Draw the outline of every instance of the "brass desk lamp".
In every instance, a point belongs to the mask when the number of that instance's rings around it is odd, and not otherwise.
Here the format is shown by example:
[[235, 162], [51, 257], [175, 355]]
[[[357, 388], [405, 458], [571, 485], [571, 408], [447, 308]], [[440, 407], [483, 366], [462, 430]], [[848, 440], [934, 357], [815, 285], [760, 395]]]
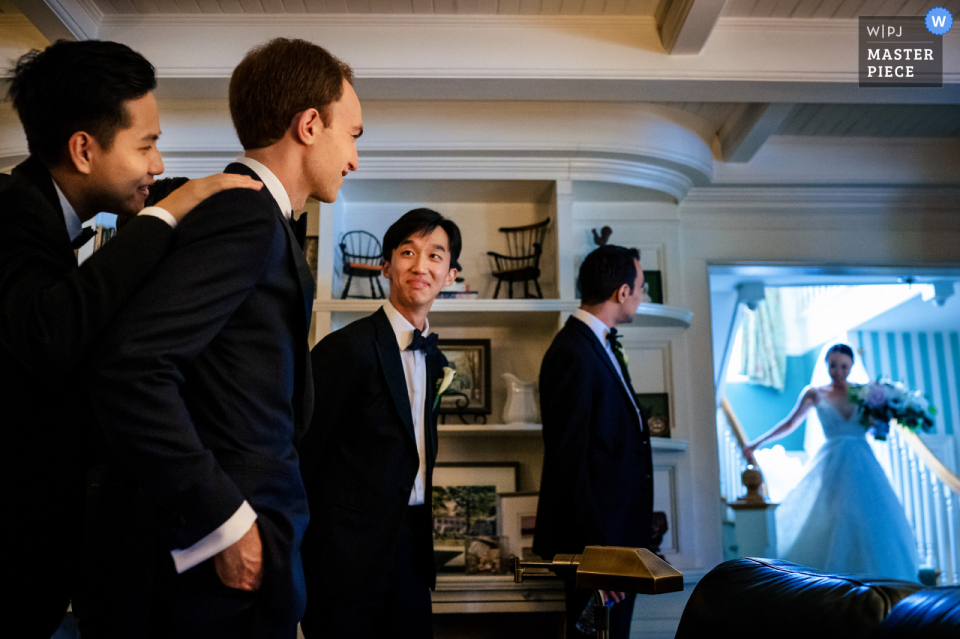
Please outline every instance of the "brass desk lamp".
[[601, 590], [652, 595], [683, 591], [683, 575], [647, 549], [619, 547], [587, 546], [581, 555], [559, 554], [549, 561], [523, 561], [518, 557], [514, 559], [514, 575], [516, 583], [522, 583], [524, 579], [561, 577], [567, 579], [574, 577], [576, 587], [593, 589], [595, 601], [595, 624], [599, 639], [606, 639], [609, 626], [609, 609], [603, 603]]

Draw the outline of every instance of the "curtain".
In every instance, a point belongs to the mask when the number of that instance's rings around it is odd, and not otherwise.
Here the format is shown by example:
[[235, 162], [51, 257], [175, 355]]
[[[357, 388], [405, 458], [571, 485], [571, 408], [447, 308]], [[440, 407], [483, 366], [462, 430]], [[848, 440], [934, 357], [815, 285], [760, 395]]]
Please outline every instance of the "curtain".
[[740, 374], [747, 376], [751, 383], [774, 388], [780, 391], [784, 390], [787, 357], [786, 356], [784, 323], [782, 317], [782, 309], [779, 289], [767, 287], [765, 291], [765, 299], [760, 301], [754, 311], [745, 309], [742, 326], [742, 353]]

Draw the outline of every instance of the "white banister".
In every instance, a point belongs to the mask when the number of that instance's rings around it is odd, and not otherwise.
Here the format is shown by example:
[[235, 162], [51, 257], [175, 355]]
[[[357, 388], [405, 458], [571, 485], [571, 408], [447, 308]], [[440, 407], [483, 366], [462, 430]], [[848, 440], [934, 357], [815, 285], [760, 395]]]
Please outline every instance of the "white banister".
[[905, 514], [915, 533], [918, 553], [923, 567], [940, 570], [940, 585], [960, 585], [960, 539], [956, 536], [960, 528], [960, 510], [957, 506], [960, 492], [960, 479], [949, 470], [929, 449], [917, 435], [893, 423], [890, 431], [886, 453], [889, 457], [889, 464], [881, 464], [888, 472], [888, 476], [903, 506]]

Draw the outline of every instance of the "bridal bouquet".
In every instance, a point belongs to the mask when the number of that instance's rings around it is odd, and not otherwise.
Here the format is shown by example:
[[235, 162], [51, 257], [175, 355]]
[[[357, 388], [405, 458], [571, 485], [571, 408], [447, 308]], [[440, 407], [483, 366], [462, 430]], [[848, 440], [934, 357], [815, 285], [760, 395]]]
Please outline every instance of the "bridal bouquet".
[[889, 422], [893, 420], [912, 431], [919, 429], [927, 431], [933, 428], [933, 417], [937, 412], [935, 407], [930, 406], [926, 398], [921, 392], [908, 389], [904, 384], [884, 378], [862, 386], [850, 386], [848, 390], [850, 402], [858, 404], [861, 424], [867, 427], [872, 425], [874, 429], [874, 437], [879, 440], [885, 440], [889, 430]]

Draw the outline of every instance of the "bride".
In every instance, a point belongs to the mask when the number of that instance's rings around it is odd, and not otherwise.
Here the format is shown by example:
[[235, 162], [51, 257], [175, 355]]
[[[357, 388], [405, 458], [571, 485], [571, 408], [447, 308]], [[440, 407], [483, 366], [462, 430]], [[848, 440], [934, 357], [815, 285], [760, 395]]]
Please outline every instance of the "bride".
[[780, 557], [794, 563], [829, 572], [867, 574], [916, 581], [918, 577], [918, 560], [915, 538], [898, 499], [865, 438], [865, 428], [861, 425], [857, 406], [848, 399], [848, 378], [854, 361], [854, 351], [847, 344], [836, 344], [827, 351], [826, 362], [832, 382], [823, 387], [810, 386], [805, 389], [792, 413], [768, 432], [744, 447], [745, 458], [755, 463], [753, 453], [758, 447], [784, 437], [797, 428], [810, 409], [814, 407], [827, 440], [806, 466], [804, 476], [776, 510], [777, 543]]

